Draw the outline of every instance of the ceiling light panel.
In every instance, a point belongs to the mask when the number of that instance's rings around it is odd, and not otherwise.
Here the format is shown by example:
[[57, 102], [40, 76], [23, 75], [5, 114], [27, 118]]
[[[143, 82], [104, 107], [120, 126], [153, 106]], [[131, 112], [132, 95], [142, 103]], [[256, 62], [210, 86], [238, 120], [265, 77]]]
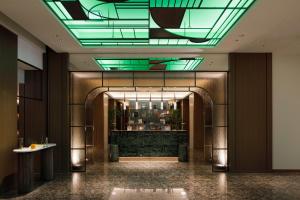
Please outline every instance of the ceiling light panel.
[[226, 34], [251, 6], [257, 0], [101, 0], [43, 0], [49, 8], [69, 31], [79, 42], [83, 47], [118, 46], [138, 46], [145, 47], [149, 46], [164, 47], [170, 46], [177, 47], [215, 47], [222, 39]]
[[171, 100], [175, 98], [178, 100], [183, 99], [191, 94], [191, 92], [106, 92], [111, 98], [119, 100], [124, 100], [124, 96], [125, 98], [125, 100], [142, 100], [149, 101], [151, 96], [151, 100], [155, 101], [159, 101], [164, 100], [164, 101]]
[[137, 70], [143, 71], [144, 70], [161, 70], [174, 71], [179, 70], [190, 71], [194, 70], [202, 63], [204, 59], [202, 58], [156, 58], [134, 59], [113, 59], [97, 58], [96, 61], [100, 68], [106, 70], [128, 70], [132, 71]]

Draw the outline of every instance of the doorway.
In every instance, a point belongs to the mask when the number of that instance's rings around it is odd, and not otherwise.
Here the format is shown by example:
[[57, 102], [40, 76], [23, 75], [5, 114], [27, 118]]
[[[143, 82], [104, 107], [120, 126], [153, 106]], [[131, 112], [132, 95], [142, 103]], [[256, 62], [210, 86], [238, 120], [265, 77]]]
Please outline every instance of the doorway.
[[[162, 72], [156, 72], [79, 72], [71, 72], [71, 90], [70, 92], [71, 102], [84, 102], [76, 105], [70, 104], [70, 109], [72, 117], [77, 120], [77, 124], [81, 118], [81, 132], [77, 132], [77, 143], [80, 134], [81, 135], [81, 145], [79, 149], [76, 143], [76, 134], [71, 126], [71, 148], [71, 159], [72, 171], [85, 171], [87, 162], [89, 161], [88, 154], [90, 146], [89, 141], [82, 136], [87, 136], [95, 130], [94, 124], [94, 120], [89, 116], [90, 108], [94, 99], [101, 94], [113, 90], [130, 92], [143, 89], [151, 90], [155, 89], [168, 91], [180, 88], [182, 90], [188, 91], [201, 97], [203, 102], [202, 111], [192, 113], [204, 113], [201, 120], [203, 132], [202, 141], [203, 156], [206, 160], [211, 162], [214, 170], [226, 170], [227, 166], [227, 72], [179, 72]], [[103, 144], [103, 157], [108, 161], [109, 148], [108, 143], [109, 135], [107, 131], [103, 140], [106, 146]], [[190, 140], [195, 138], [190, 134], [189, 139], [190, 150], [194, 150], [193, 145], [195, 142]], [[189, 124], [189, 133], [195, 133]], [[197, 117], [195, 117], [194, 123], [199, 124]], [[75, 160], [78, 165], [79, 162], [81, 167], [77, 167], [74, 162]], [[150, 80], [141, 82], [141, 79], [148, 79]], [[108, 121], [108, 113], [107, 115], [107, 123]], [[195, 103], [190, 104], [195, 106]]]

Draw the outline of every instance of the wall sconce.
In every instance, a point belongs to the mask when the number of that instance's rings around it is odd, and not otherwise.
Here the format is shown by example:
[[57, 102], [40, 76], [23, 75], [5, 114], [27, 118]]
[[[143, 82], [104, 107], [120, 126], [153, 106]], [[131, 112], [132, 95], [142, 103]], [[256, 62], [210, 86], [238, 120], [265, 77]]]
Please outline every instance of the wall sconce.
[[177, 110], [177, 103], [175, 93], [174, 91], [174, 100], [173, 107], [174, 105], [174, 110]]
[[161, 109], [161, 110], [165, 109], [162, 107], [164, 106], [163, 103], [163, 93], [161, 93], [161, 107], [160, 105]]
[[136, 100], [135, 105], [135, 109], [138, 110], [138, 106], [137, 93], [136, 94]]
[[138, 101], [136, 101], [135, 104], [135, 109], [138, 110]]
[[123, 109], [125, 112], [126, 108], [126, 104], [125, 97], [125, 91], [124, 93], [123, 105]]
[[151, 92], [150, 94], [150, 100], [149, 105], [149, 109], [152, 110], [152, 105], [151, 96]]

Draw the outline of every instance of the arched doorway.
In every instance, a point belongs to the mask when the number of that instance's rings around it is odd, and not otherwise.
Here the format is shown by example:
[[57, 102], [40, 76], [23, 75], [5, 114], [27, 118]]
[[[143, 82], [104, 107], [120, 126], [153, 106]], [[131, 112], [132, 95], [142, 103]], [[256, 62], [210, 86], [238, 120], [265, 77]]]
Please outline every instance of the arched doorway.
[[[75, 93], [76, 100], [71, 100], [76, 103], [83, 102], [79, 105], [81, 108], [81, 119], [83, 119], [83, 125], [81, 137], [85, 141], [81, 149], [71, 148], [71, 159], [72, 169], [74, 172], [73, 161], [78, 161], [78, 159], [73, 159], [80, 156], [74, 156], [77, 151], [81, 151], [81, 165], [85, 166], [86, 164], [87, 143], [86, 136], [90, 135], [93, 131], [93, 118], [89, 116], [90, 111], [89, 107], [97, 95], [110, 90], [115, 87], [123, 88], [139, 88], [144, 87], [145, 83], [148, 88], [152, 86], [148, 84], [153, 82], [153, 87], [157, 87], [169, 89], [182, 87], [201, 96], [206, 105], [210, 108], [209, 120], [211, 123], [207, 126], [205, 126], [205, 134], [210, 133], [211, 137], [211, 144], [208, 148], [210, 149], [209, 153], [213, 166], [213, 170], [224, 169], [227, 165], [227, 89], [227, 72], [211, 72], [196, 72], [180, 73], [180, 78], [178, 72], [173, 73], [161, 72], [150, 72], [151, 76], [149, 76], [149, 72], [137, 72], [135, 76], [135, 72], [130, 73], [128, 72], [118, 72], [118, 77], [113, 73], [108, 73], [107, 78], [106, 77], [105, 72], [85, 72], [80, 72], [80, 77], [92, 77], [85, 73], [90, 73], [94, 79], [87, 78], [86, 80], [75, 81], [76, 88]], [[154, 79], [154, 81], [145, 82], [141, 82], [141, 77], [145, 77], [149, 79]], [[108, 155], [108, 142], [106, 145], [104, 155]], [[156, 74], [166, 74], [167, 75], [160, 75], [163, 80], [158, 79]], [[87, 86], [81, 86], [83, 81], [85, 81]], [[85, 171], [85, 167], [78, 170], [74, 171]], [[77, 94], [78, 88], [82, 94]], [[122, 87], [120, 83], [125, 83]], [[96, 85], [93, 87], [89, 86]]]
[[[212, 163], [213, 153], [213, 147], [212, 145], [213, 135], [212, 135], [214, 127], [213, 126], [213, 100], [210, 95], [205, 89], [198, 87], [193, 87], [188, 90], [194, 95], [200, 96], [202, 103], [201, 107], [201, 111], [194, 110], [193, 114], [198, 112], [202, 114], [200, 118], [193, 117], [187, 126], [192, 127], [189, 130], [189, 139], [190, 161], [197, 161], [199, 154], [200, 152], [202, 157], [203, 156], [202, 160], [207, 162]], [[85, 134], [87, 147], [86, 152], [88, 162], [91, 158], [99, 158], [101, 157], [100, 161], [108, 161], [109, 149], [109, 144], [108, 140], [109, 136], [109, 125], [101, 125], [105, 127], [99, 138], [99, 135], [95, 137], [96, 133], [95, 122], [93, 111], [94, 109], [93, 105], [95, 100], [100, 96], [102, 100], [104, 94], [108, 91], [110, 91], [110, 88], [99, 87], [95, 88], [87, 95], [85, 105]], [[199, 136], [196, 135], [197, 131], [193, 128], [195, 124], [196, 125], [201, 124], [199, 120], [203, 120], [201, 133], [199, 133], [203, 135], [203, 139], [201, 139], [202, 144], [202, 148], [201, 152], [199, 150], [195, 145], [200, 142], [199, 140]], [[167, 91], [168, 89], [162, 88], [163, 91]], [[108, 121], [103, 119], [106, 124]], [[94, 141], [100, 139], [103, 141]], [[90, 148], [94, 148], [93, 152]], [[129, 93], [131, 91], [125, 90]], [[194, 102], [191, 103], [195, 106]], [[103, 99], [102, 102], [104, 104]], [[99, 146], [99, 142], [101, 145]], [[95, 154], [97, 155], [90, 155]]]

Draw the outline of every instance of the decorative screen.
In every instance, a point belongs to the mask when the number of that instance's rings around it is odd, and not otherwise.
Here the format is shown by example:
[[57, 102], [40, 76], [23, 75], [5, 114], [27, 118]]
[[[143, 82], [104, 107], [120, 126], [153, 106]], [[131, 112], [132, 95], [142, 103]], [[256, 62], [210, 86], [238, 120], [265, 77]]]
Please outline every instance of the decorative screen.
[[59, 18], [62, 23], [79, 42], [83, 47], [116, 46], [137, 46], [148, 47], [146, 46], [163, 47], [213, 47], [217, 45], [226, 34], [250, 7], [256, 0], [43, 0], [46, 4], [55, 15]]
[[106, 70], [131, 70], [129, 71], [136, 70], [165, 70], [169, 71], [178, 70], [184, 70], [188, 71], [196, 69], [201, 63], [203, 60], [203, 58], [158, 58], [136, 59], [112, 59], [98, 58], [100, 59], [96, 59], [97, 64], [103, 69]]

